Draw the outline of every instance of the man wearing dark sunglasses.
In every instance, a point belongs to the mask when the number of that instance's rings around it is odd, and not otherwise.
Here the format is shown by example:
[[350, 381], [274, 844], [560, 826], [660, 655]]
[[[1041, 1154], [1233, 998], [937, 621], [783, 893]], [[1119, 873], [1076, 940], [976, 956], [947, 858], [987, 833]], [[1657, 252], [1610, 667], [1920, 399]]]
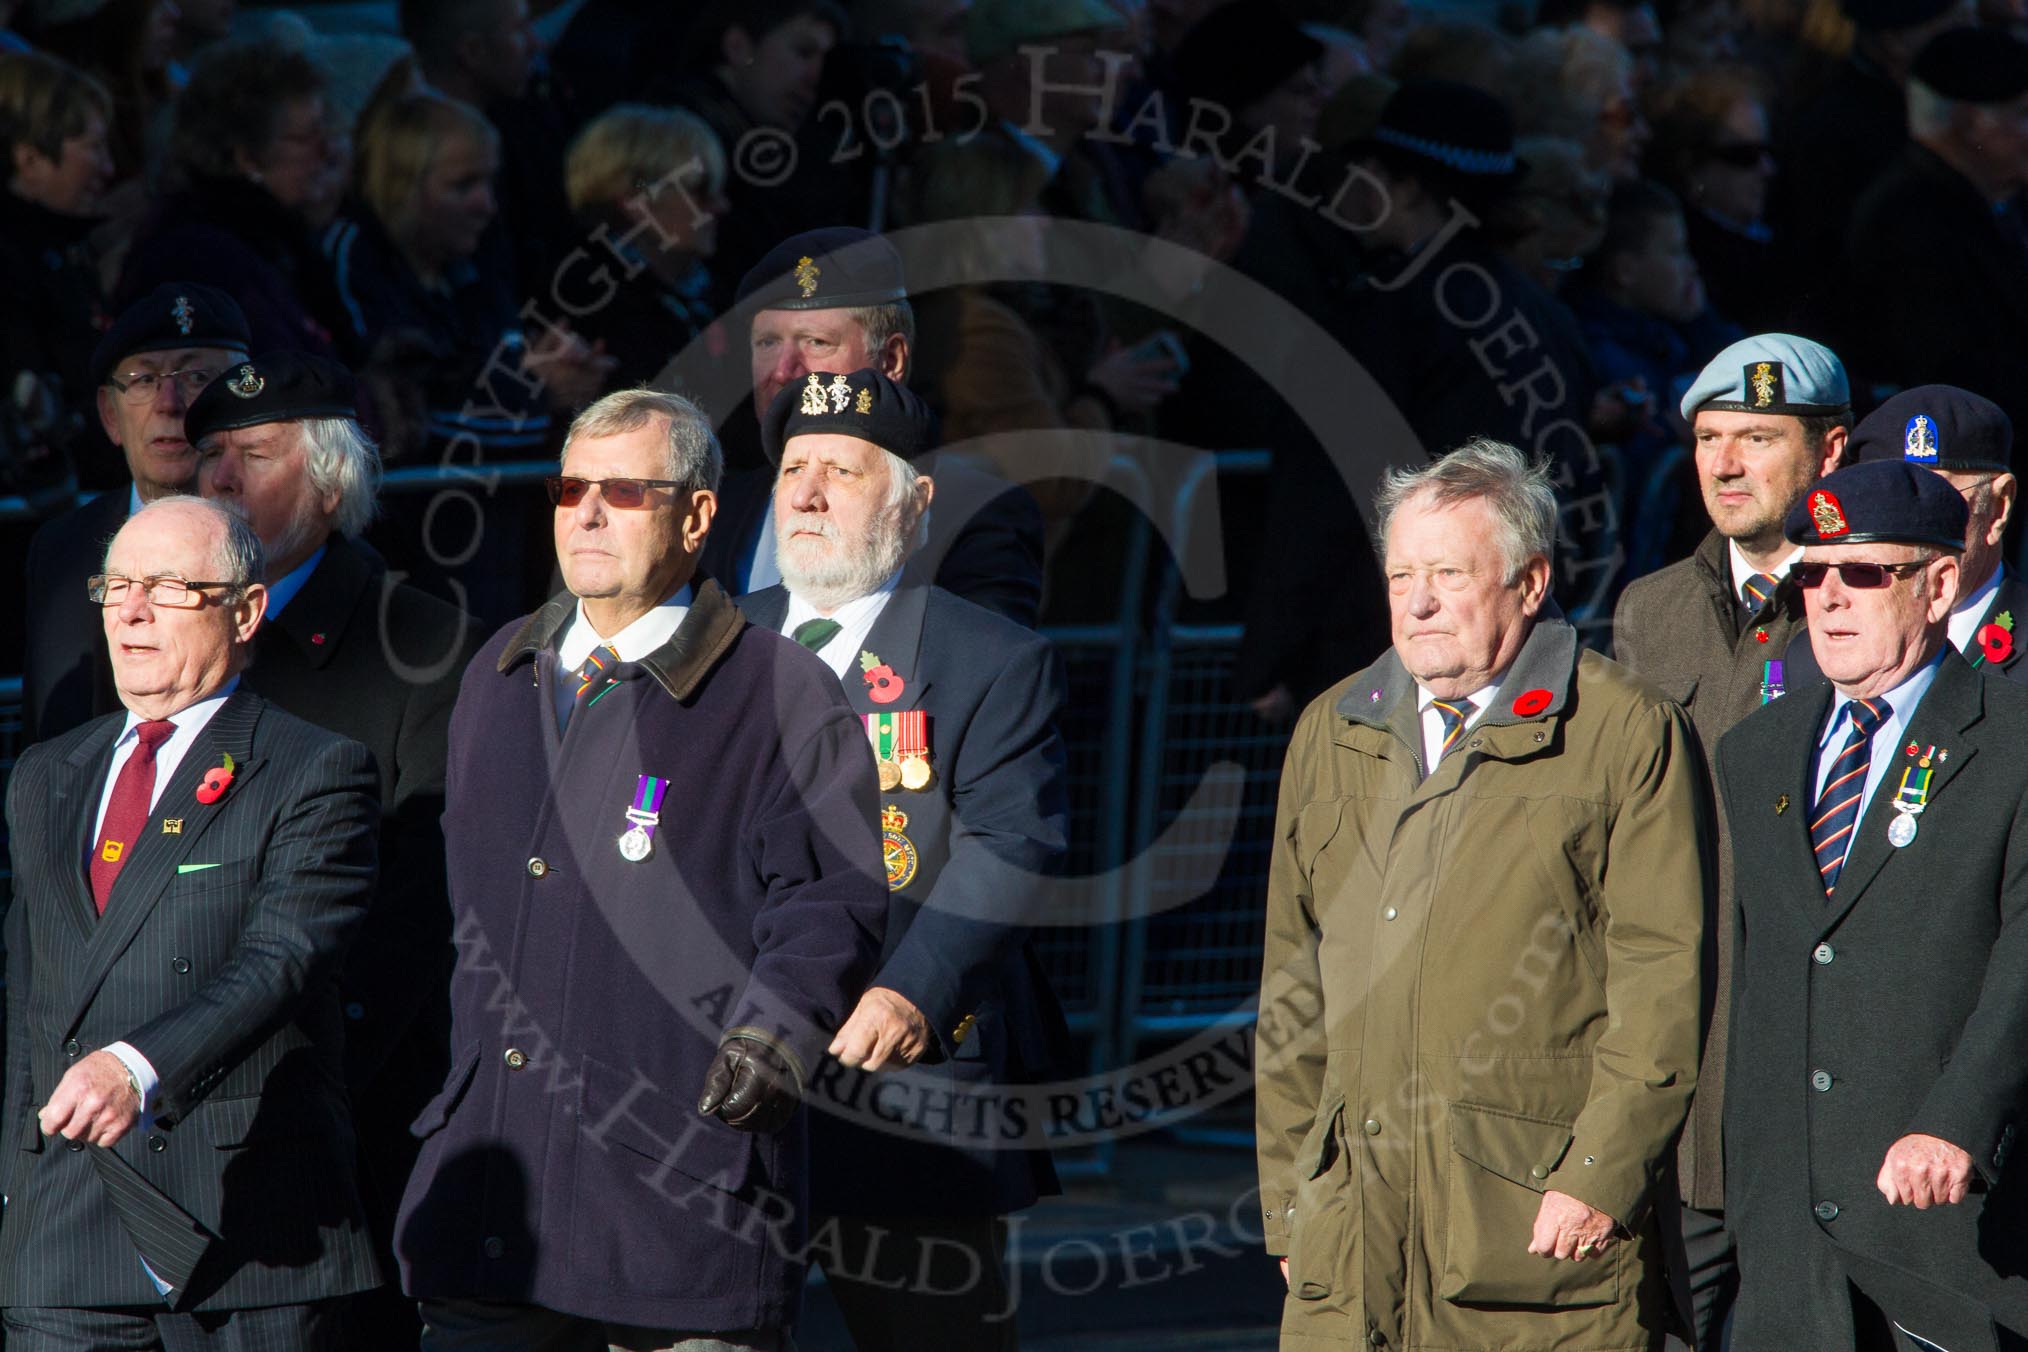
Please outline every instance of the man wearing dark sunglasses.
[[[1698, 483], [1712, 528], [1691, 556], [1633, 583], [1623, 593], [1615, 618], [1615, 657], [1658, 685], [1688, 710], [1707, 758], [1721, 736], [1783, 687], [1770, 672], [1802, 625], [1800, 604], [1785, 577], [1800, 551], [1782, 535], [1783, 519], [1817, 479], [1837, 466], [1850, 423], [1848, 376], [1836, 355], [1821, 345], [1790, 334], [1760, 334], [1731, 345], [1709, 363], [1682, 399], [1681, 412], [1692, 427]], [[1716, 1352], [1737, 1277], [1724, 1224], [1723, 1158], [1720, 1137], [1728, 1011], [1730, 875], [1721, 861], [1717, 909], [1707, 920], [1717, 956], [1706, 968], [1706, 1007], [1711, 1013], [1699, 1089], [1680, 1143], [1677, 1164], [1697, 1352]]]
[[451, 983], [453, 1067], [443, 1090], [417, 1121], [423, 1143], [396, 1229], [405, 1290], [421, 1302], [428, 1351], [548, 1347], [785, 1352], [804, 1273], [806, 1087], [879, 957], [888, 896], [877, 875], [875, 764], [835, 677], [789, 640], [750, 625], [696, 562], [713, 519], [723, 457], [706, 416], [689, 401], [645, 389], [612, 393], [577, 416], [550, 489], [558, 563], [568, 590], [492, 639], [468, 668], [452, 718], [444, 821], [451, 893], [463, 961]]
[[1991, 1352], [2028, 1346], [2028, 1279], [2007, 1252], [2028, 1227], [2028, 1202], [2003, 1174], [2028, 1107], [2028, 878], [2020, 864], [2028, 852], [2028, 689], [1974, 670], [1947, 641], [1968, 514], [1964, 498], [1937, 474], [1900, 460], [1858, 464], [1823, 479], [1788, 516], [1787, 535], [1805, 551], [1791, 573], [1828, 684], [1793, 692], [1752, 715], [1720, 742], [1716, 768], [1730, 826], [1736, 906], [1725, 1107], [1726, 1221], [1738, 1244], [1740, 1282], [1731, 1345], [1799, 1352]]
[[83, 602], [85, 578], [99, 569], [107, 542], [140, 506], [173, 493], [190, 491], [198, 460], [184, 433], [183, 419], [188, 406], [218, 373], [247, 354], [248, 325], [237, 303], [224, 292], [202, 285], [169, 283], [128, 307], [99, 341], [92, 357], [100, 426], [122, 455], [129, 480], [40, 527], [31, 543], [25, 575], [27, 643], [23, 685], [23, 741], [48, 738], [119, 707], [108, 670], [97, 610]]

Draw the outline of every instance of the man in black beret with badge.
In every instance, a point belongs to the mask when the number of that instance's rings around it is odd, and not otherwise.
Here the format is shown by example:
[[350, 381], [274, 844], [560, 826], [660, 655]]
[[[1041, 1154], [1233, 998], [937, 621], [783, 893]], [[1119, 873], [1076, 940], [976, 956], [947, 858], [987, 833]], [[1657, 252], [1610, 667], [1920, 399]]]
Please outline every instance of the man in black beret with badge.
[[997, 1087], [1053, 1078], [1061, 1015], [1026, 946], [1027, 927], [1066, 850], [1067, 800], [1064, 751], [1054, 723], [1064, 694], [1061, 667], [1051, 645], [1027, 630], [905, 572], [938, 486], [919, 467], [932, 442], [931, 417], [919, 398], [870, 368], [843, 375], [810, 374], [775, 397], [761, 432], [778, 465], [771, 521], [783, 583], [740, 600], [751, 620], [810, 647], [840, 681], [880, 765], [880, 815], [889, 906], [882, 962], [813, 1080], [812, 1199], [821, 1245], [813, 1245], [860, 1352], [924, 1348], [1013, 1349], [1016, 1336], [1002, 1272], [1005, 1215], [1058, 1190], [1048, 1155], [952, 1109], [959, 1094], [979, 1103]]
[[101, 424], [107, 438], [122, 451], [132, 480], [128, 488], [106, 492], [38, 529], [31, 543], [25, 571], [27, 646], [23, 685], [23, 742], [46, 739], [119, 707], [107, 665], [99, 609], [85, 599], [85, 579], [100, 571], [107, 544], [133, 511], [168, 494], [191, 491], [197, 455], [185, 436], [182, 419], [188, 406], [219, 372], [245, 357], [249, 341], [247, 320], [230, 295], [206, 285], [174, 283], [162, 285], [123, 311], [95, 347], [91, 363]]
[[[283, 351], [232, 366], [196, 399], [185, 418], [183, 431], [198, 453], [197, 491], [243, 515], [261, 539], [266, 560], [267, 612], [244, 685], [296, 716], [358, 741], [374, 754], [381, 807], [380, 877], [369, 912], [342, 970], [346, 1076], [354, 1108], [363, 1194], [385, 1272], [393, 1274], [392, 1226], [417, 1146], [408, 1125], [442, 1082], [449, 1061], [447, 990], [452, 956], [441, 825], [448, 723], [463, 669], [479, 638], [463, 613], [438, 599], [389, 578], [385, 563], [359, 539], [375, 513], [381, 470], [378, 449], [358, 423], [355, 380], [344, 366], [320, 356]], [[413, 1345], [421, 1332], [413, 1305], [389, 1285], [358, 1304], [357, 1342], [378, 1346]]]
[[[754, 417], [762, 421], [780, 390], [814, 373], [833, 375], [871, 368], [896, 381], [907, 380], [916, 332], [897, 251], [881, 237], [853, 227], [830, 227], [791, 237], [772, 250], [741, 280], [737, 296], [739, 313], [751, 315], [750, 350]], [[926, 450], [920, 468], [938, 482], [940, 505], [929, 518], [927, 542], [910, 563], [912, 579], [936, 585], [1032, 628], [1040, 616], [1043, 534], [1040, 509], [1026, 489]], [[731, 475], [724, 486], [719, 517], [706, 543], [701, 568], [736, 594], [772, 585], [781, 580], [769, 521], [774, 465]]]
[[2028, 1347], [2028, 1206], [2006, 1170], [2028, 1103], [2028, 921], [2028, 756], [2028, 690], [1972, 670], [1946, 640], [1968, 515], [1963, 497], [1938, 475], [1907, 463], [1871, 462], [1830, 474], [1789, 515], [1785, 531], [1805, 552], [1791, 571], [1828, 684], [1793, 692], [1747, 718], [1720, 742], [1717, 767], [1736, 863], [1730, 1035], [1725, 1103], [1726, 1221], [1737, 1242], [1741, 1279], [1731, 1345], [1788, 1352], [1973, 1351]]
[[1931, 40], [1914, 59], [1908, 89], [1909, 144], [1860, 198], [1852, 214], [1846, 250], [1851, 265], [1854, 363], [1877, 380], [1903, 387], [1941, 381], [1988, 393], [2018, 426], [2028, 422], [2028, 389], [2020, 375], [2028, 366], [2028, 226], [2018, 200], [2028, 181], [2028, 42], [2000, 29], [1950, 31]]

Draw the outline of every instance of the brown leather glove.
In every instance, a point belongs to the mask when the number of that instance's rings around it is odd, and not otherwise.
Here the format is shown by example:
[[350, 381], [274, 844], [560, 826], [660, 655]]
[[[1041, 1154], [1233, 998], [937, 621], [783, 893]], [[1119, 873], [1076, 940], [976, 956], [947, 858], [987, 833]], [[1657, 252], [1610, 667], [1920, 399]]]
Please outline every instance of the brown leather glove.
[[735, 1034], [724, 1039], [716, 1052], [698, 1103], [699, 1114], [716, 1116], [737, 1130], [758, 1133], [774, 1133], [788, 1124], [801, 1098], [797, 1078], [777, 1049], [756, 1038]]

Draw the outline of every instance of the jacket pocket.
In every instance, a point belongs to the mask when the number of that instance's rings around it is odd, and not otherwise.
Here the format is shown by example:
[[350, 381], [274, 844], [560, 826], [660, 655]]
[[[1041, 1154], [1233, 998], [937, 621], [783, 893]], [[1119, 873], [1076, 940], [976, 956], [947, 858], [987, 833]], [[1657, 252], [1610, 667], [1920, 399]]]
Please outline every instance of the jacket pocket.
[[1449, 1114], [1452, 1150], [1448, 1173], [1448, 1203], [1443, 1273], [1438, 1292], [1442, 1299], [1464, 1305], [1577, 1308], [1617, 1303], [1627, 1241], [1613, 1242], [1602, 1257], [1580, 1262], [1527, 1253], [1546, 1181], [1573, 1140], [1568, 1125], [1465, 1104], [1452, 1104]]
[[426, 1139], [444, 1127], [467, 1091], [476, 1071], [482, 1044], [476, 1039], [458, 1051], [442, 1089], [419, 1113], [409, 1128], [410, 1134], [419, 1140]]
[[1334, 1096], [1319, 1114], [1297, 1157], [1297, 1192], [1289, 1213], [1289, 1290], [1300, 1300], [1321, 1300], [1331, 1294], [1347, 1261], [1351, 1208], [1351, 1169], [1345, 1146], [1343, 1128], [1345, 1105], [1344, 1096]]

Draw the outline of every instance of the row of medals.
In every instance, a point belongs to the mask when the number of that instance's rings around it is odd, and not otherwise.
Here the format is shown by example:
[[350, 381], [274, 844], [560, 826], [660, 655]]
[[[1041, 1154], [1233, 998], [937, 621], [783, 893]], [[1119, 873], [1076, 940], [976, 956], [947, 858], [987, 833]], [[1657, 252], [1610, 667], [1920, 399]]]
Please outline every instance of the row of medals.
[[932, 783], [934, 777], [927, 758], [921, 755], [911, 755], [899, 760], [878, 758], [879, 785], [882, 791], [891, 791], [898, 787], [914, 791], [925, 789]]

